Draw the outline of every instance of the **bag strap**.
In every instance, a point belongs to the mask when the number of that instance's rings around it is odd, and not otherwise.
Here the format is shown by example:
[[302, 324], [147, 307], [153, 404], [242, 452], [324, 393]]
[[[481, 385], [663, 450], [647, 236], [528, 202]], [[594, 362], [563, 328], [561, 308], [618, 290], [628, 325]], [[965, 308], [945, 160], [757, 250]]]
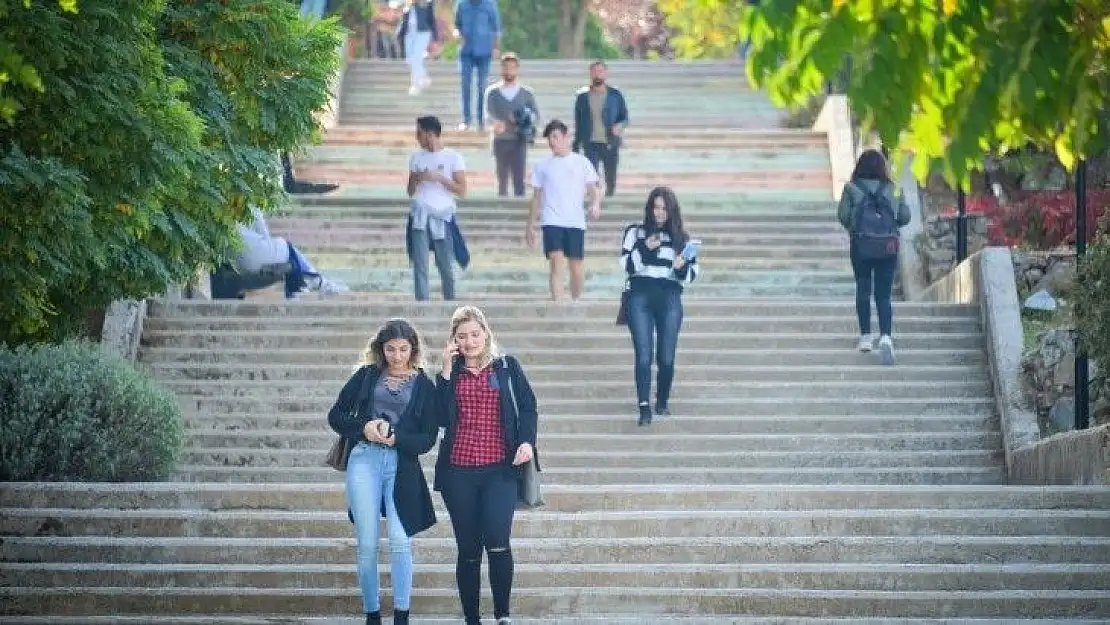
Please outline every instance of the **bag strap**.
[[[511, 373], [507, 373], [509, 382], [508, 389], [514, 409], [514, 419], [518, 434], [520, 429], [519, 422], [519, 405], [518, 407], [515, 391], [513, 377]], [[501, 359], [503, 366], [508, 372], [509, 365], [506, 356], [502, 356]]]

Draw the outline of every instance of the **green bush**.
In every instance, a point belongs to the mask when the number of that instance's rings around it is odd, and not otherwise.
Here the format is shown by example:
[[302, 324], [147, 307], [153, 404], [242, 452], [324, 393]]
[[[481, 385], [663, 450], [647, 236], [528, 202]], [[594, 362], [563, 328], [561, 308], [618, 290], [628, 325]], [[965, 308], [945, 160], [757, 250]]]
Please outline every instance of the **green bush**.
[[118, 356], [107, 353], [93, 343], [72, 341], [56, 345], [19, 346], [13, 349], [0, 345], [0, 481], [152, 481], [168, 479], [181, 457], [185, 438], [182, 413], [172, 393], [158, 387], [152, 379]]
[[[550, 59], [559, 57], [557, 32], [558, 28], [558, 2], [512, 2], [501, 3], [503, 27], [502, 50], [516, 52], [522, 59]], [[600, 19], [592, 13], [587, 18], [584, 45], [584, 52], [586, 59], [602, 58], [607, 59], [620, 58], [620, 49], [606, 38]]]
[[1075, 312], [1082, 343], [1089, 356], [1103, 365], [1099, 370], [1105, 372], [1110, 364], [1110, 235], [1104, 234], [1097, 243], [1089, 247], [1080, 264], [1079, 276], [1079, 288], [1075, 288]]

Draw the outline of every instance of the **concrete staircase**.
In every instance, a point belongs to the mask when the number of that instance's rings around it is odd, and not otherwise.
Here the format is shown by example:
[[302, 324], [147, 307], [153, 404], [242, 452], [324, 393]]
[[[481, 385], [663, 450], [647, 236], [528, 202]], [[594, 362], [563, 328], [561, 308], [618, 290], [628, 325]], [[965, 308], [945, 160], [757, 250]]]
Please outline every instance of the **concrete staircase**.
[[[576, 307], [547, 304], [544, 261], [522, 245], [525, 204], [492, 197], [482, 139], [450, 132], [448, 140], [469, 159], [475, 191], [459, 211], [475, 260], [459, 284], [461, 298], [484, 307], [504, 348], [522, 359], [540, 397], [546, 508], [518, 514], [514, 540], [517, 568], [514, 608], [519, 623], [913, 623], [1110, 622], [1110, 488], [1007, 486], [978, 310], [972, 307], [901, 302], [895, 306], [899, 366], [885, 367], [855, 351], [851, 282], [830, 198], [828, 151], [815, 133], [767, 129], [777, 117], [767, 102], [743, 85], [734, 64], [620, 64], [612, 66], [611, 79], [628, 93], [633, 116], [620, 191], [588, 236], [589, 293]], [[453, 303], [413, 304], [402, 240], [404, 167], [414, 114], [428, 109], [451, 121], [456, 89], [446, 66], [433, 68], [433, 92], [409, 101], [403, 66], [369, 61], [349, 69], [340, 126], [300, 169], [303, 178], [344, 182], [338, 194], [306, 200], [270, 225], [299, 243], [322, 268], [357, 287], [352, 294], [285, 302], [271, 294], [243, 302], [151, 301], [139, 360], [180, 397], [189, 420], [189, 448], [178, 482], [163, 484], [0, 484], [0, 623], [356, 623], [360, 605], [340, 475], [322, 465], [332, 437], [323, 417], [367, 337], [383, 319], [401, 314], [416, 321], [435, 353], [444, 340]], [[676, 186], [692, 231], [705, 240], [703, 281], [688, 290], [672, 418], [636, 428], [628, 331], [612, 325], [621, 280], [615, 263], [620, 227], [640, 217], [649, 183]], [[416, 623], [459, 623], [450, 524], [441, 508], [439, 525], [417, 538]], [[571, 94], [586, 70], [578, 62], [525, 62], [523, 75], [541, 94]], [[696, 131], [701, 112], [724, 127]]]

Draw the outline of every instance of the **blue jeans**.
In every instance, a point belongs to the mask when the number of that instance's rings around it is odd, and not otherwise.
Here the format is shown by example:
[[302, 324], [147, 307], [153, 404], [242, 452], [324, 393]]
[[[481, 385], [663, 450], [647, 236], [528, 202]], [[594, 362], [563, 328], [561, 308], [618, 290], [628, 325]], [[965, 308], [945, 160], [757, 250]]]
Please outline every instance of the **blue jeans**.
[[412, 588], [413, 564], [411, 541], [399, 518], [393, 498], [397, 463], [397, 451], [391, 448], [363, 442], [358, 444], [351, 452], [346, 473], [346, 492], [348, 505], [354, 522], [357, 541], [357, 569], [366, 613], [380, 611], [378, 558], [381, 514], [384, 502], [390, 554], [390, 571], [393, 589], [393, 604], [396, 609], [409, 610]]
[[484, 125], [484, 94], [491, 61], [490, 56], [478, 57], [468, 54], [459, 56], [461, 87], [462, 113], [464, 123], [469, 125], [472, 119], [471, 110], [472, 76], [476, 69], [478, 82], [477, 97], [477, 121], [479, 125]]
[[327, 7], [327, 0], [302, 0], [300, 11], [301, 15], [312, 15], [318, 18], [323, 18]]
[[674, 364], [678, 338], [683, 320], [683, 309], [680, 290], [667, 285], [658, 287], [642, 288], [633, 287], [628, 300], [628, 325], [633, 343], [635, 358], [635, 383], [638, 403], [645, 404], [649, 402], [651, 382], [651, 369], [654, 347], [657, 370], [657, 402], [664, 406], [668, 403], [675, 370]]
[[452, 241], [448, 238], [433, 240], [429, 243], [429, 236], [427, 230], [413, 230], [412, 234], [414, 285], [415, 297], [417, 301], [427, 301], [430, 297], [429, 274], [429, 247], [431, 247], [440, 278], [444, 301], [450, 301], [455, 299], [455, 286], [453, 270], [454, 257]]
[[876, 260], [866, 260], [859, 258], [854, 243], [850, 250], [850, 258], [856, 286], [856, 309], [861, 335], [871, 334], [871, 300], [873, 295], [879, 323], [881, 335], [890, 335], [892, 331], [892, 292], [897, 264], [897, 256]]

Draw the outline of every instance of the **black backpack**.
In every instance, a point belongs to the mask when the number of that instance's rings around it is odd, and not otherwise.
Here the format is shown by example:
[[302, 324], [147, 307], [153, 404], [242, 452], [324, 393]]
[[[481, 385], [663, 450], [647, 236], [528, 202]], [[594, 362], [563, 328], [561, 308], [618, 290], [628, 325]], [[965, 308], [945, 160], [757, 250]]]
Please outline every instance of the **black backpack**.
[[861, 187], [857, 186], [864, 196], [856, 210], [854, 229], [852, 236], [858, 257], [864, 260], [878, 260], [891, 258], [898, 254], [900, 240], [895, 208], [884, 192], [885, 184], [872, 193]]

